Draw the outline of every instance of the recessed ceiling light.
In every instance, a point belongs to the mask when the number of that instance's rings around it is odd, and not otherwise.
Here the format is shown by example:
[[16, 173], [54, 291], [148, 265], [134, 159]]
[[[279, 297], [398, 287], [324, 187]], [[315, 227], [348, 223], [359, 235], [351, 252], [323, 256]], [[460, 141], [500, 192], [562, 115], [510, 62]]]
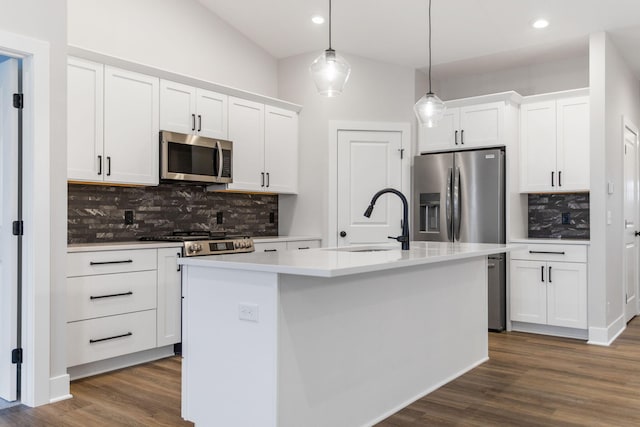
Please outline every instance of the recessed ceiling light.
[[538, 19], [534, 21], [533, 20], [532, 27], [538, 29], [542, 29], [548, 27], [549, 23], [550, 22], [545, 19]]
[[322, 16], [318, 15], [314, 15], [311, 19], [313, 23], [319, 25], [324, 23], [325, 22], [325, 18]]

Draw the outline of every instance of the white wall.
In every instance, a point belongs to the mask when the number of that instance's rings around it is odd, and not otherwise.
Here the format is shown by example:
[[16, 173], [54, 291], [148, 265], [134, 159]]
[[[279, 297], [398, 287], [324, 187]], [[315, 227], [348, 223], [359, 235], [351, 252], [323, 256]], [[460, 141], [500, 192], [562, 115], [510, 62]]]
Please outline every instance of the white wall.
[[[66, 337], [65, 333], [66, 319], [64, 308], [66, 289], [66, 228], [67, 206], [66, 159], [66, 0], [0, 0], [0, 30], [46, 41], [50, 44], [50, 165], [51, 173], [49, 181], [40, 183], [43, 191], [50, 191], [51, 234], [50, 259], [51, 266], [50, 283], [37, 283], [39, 291], [51, 290], [51, 318], [50, 331], [51, 337], [50, 360], [50, 378], [66, 374]], [[36, 404], [48, 403], [50, 396], [48, 390], [36, 390], [35, 399]], [[35, 374], [29, 371], [28, 375]]]
[[[592, 104], [591, 117], [591, 239], [589, 305], [589, 327], [601, 328], [624, 327], [624, 322], [619, 319], [624, 315], [623, 254], [623, 186], [623, 139], [622, 119], [624, 115], [636, 124], [640, 120], [640, 83], [608, 35], [603, 32], [591, 36], [590, 57]], [[607, 194], [607, 185], [610, 181], [614, 187], [614, 194]], [[607, 211], [611, 212], [612, 224], [606, 225]]]
[[464, 75], [448, 78], [444, 76], [437, 76], [433, 83], [435, 91], [441, 99], [448, 100], [514, 90], [524, 96], [536, 94], [588, 87], [589, 83], [589, 59], [587, 55], [555, 61], [536, 63], [525, 66], [510, 68], [493, 72], [481, 73], [470, 72]]
[[300, 115], [299, 175], [299, 196], [279, 196], [279, 220], [280, 234], [305, 235], [321, 235], [326, 244], [328, 229], [327, 207], [328, 199], [328, 143], [329, 120], [359, 121], [404, 122], [412, 124], [412, 140], [415, 140], [415, 124], [413, 106], [415, 101], [414, 88], [415, 73], [413, 69], [379, 62], [342, 53], [352, 66], [352, 73], [343, 94], [335, 98], [326, 98], [317, 94], [308, 70], [310, 64], [320, 52], [314, 52], [279, 60], [279, 97], [304, 106]]
[[266, 52], [195, 0], [68, 0], [68, 44], [108, 55], [177, 73], [273, 97], [277, 96], [277, 61]]

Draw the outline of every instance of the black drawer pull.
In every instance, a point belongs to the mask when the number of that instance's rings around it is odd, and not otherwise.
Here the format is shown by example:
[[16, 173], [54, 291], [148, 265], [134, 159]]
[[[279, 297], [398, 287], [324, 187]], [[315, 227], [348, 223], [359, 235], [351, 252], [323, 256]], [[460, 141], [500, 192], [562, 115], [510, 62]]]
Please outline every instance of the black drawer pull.
[[563, 251], [531, 251], [530, 249], [529, 253], [532, 254], [552, 254], [561, 255], [565, 255], [565, 252]]
[[90, 264], [91, 266], [96, 265], [103, 265], [116, 264], [131, 263], [134, 261], [130, 259], [129, 260], [111, 261], [97, 262], [91, 261]]
[[98, 339], [92, 340], [94, 339], [90, 339], [89, 342], [91, 344], [106, 341], [121, 338], [131, 336], [133, 335], [132, 332], [128, 332], [128, 333], [123, 334], [105, 338]]
[[100, 299], [107, 298], [123, 296], [126, 296], [133, 295], [133, 293], [134, 292], [130, 291], [129, 292], [113, 294], [96, 296], [90, 296], [90, 300]]
[[544, 266], [541, 266], [541, 282], [544, 282]]
[[299, 250], [306, 250], [311, 248], [308, 246], [304, 247], [298, 247]]
[[264, 252], [277, 252], [277, 249], [264, 249]]
[[548, 282], [551, 283], [552, 283], [552, 268], [550, 265], [548, 268]]

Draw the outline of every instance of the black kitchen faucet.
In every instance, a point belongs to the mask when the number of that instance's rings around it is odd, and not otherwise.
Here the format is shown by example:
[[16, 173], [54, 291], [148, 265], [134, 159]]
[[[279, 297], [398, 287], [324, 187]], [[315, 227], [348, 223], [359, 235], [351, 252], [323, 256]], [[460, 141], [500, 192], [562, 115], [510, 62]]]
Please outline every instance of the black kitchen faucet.
[[394, 239], [402, 243], [402, 250], [409, 250], [409, 237], [408, 214], [408, 203], [406, 197], [399, 191], [392, 188], [386, 188], [381, 190], [374, 195], [370, 203], [369, 207], [365, 210], [364, 216], [368, 218], [370, 217], [377, 199], [383, 194], [388, 193], [392, 193], [397, 195], [401, 200], [403, 204], [403, 212], [402, 235], [395, 237], [389, 236], [390, 239]]

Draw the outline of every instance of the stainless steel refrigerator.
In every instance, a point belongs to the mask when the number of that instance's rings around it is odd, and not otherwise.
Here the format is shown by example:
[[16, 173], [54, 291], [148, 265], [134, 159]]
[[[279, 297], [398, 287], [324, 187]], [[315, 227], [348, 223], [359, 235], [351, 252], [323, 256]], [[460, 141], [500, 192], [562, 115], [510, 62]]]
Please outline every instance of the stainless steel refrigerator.
[[[505, 243], [505, 151], [501, 148], [428, 154], [415, 157], [413, 176], [413, 240], [485, 243]], [[506, 326], [506, 289], [505, 254], [496, 254], [489, 257], [488, 272], [489, 330], [504, 330]]]

